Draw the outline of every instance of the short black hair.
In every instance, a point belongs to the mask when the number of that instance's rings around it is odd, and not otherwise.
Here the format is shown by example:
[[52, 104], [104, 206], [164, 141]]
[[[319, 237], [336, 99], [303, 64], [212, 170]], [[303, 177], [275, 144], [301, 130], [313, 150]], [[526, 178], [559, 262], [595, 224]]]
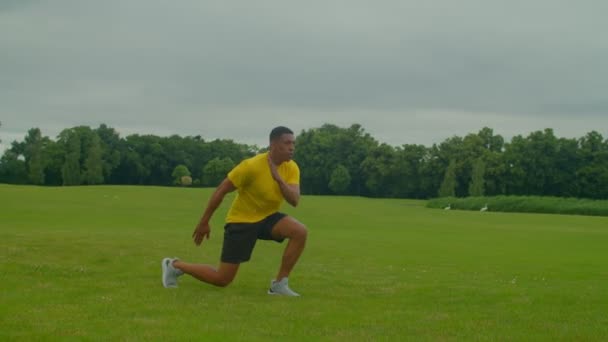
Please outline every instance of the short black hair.
[[272, 130], [269, 137], [269, 140], [272, 141], [280, 137], [284, 134], [293, 134], [293, 131], [290, 129], [284, 126], [279, 126], [272, 129]]

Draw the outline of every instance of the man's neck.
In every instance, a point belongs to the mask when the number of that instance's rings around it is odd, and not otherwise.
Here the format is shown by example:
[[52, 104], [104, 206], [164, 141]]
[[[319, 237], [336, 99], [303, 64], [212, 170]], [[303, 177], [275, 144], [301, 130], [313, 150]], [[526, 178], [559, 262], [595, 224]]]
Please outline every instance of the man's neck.
[[269, 151], [270, 158], [275, 165], [279, 165], [283, 162], [281, 161], [277, 161], [277, 159], [271, 151]]

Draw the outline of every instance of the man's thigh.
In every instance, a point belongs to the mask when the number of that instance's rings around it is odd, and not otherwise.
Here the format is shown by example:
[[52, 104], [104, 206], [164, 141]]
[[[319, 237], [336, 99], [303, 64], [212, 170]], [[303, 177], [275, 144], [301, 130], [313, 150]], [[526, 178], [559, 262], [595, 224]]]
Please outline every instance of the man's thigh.
[[273, 239], [281, 239], [288, 238], [288, 239], [306, 236], [307, 232], [306, 226], [294, 218], [290, 216], [285, 216], [274, 225], [272, 229], [272, 235]]

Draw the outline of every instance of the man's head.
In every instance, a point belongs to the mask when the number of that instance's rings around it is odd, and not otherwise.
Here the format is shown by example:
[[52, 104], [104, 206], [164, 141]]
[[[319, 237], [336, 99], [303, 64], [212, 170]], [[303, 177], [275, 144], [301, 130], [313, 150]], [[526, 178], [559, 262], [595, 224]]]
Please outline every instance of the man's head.
[[270, 151], [275, 162], [276, 163], [292, 160], [295, 149], [295, 138], [292, 130], [286, 127], [282, 126], [278, 126], [273, 129], [270, 134]]

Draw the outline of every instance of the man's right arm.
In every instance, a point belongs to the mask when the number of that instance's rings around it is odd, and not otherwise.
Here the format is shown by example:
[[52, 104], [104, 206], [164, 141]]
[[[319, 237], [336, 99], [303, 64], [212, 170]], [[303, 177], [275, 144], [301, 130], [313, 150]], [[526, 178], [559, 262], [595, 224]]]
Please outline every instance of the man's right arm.
[[208, 202], [206, 209], [192, 236], [196, 245], [200, 245], [205, 237], [209, 240], [210, 233], [210, 229], [209, 222], [214, 213], [217, 209], [223, 200], [226, 194], [237, 189], [232, 182], [226, 177], [219, 186], [218, 186]]

